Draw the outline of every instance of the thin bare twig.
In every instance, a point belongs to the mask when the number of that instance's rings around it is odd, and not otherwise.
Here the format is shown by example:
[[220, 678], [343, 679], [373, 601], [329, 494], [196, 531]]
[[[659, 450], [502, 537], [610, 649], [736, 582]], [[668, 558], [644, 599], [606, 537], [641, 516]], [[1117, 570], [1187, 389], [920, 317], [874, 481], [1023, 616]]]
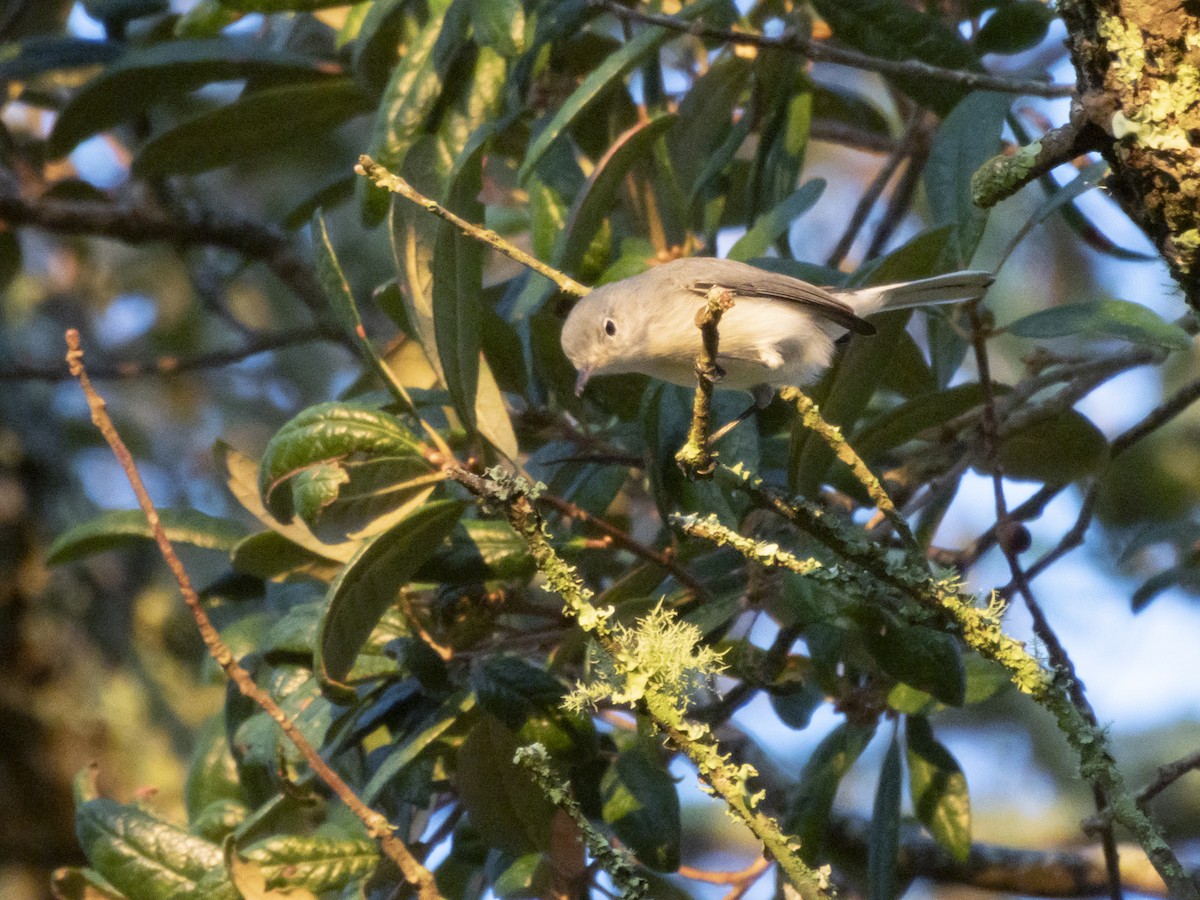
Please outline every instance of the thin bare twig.
[[988, 73], [940, 67], [917, 60], [890, 60], [831, 45], [789, 31], [776, 37], [754, 32], [716, 28], [666, 15], [628, 8], [612, 0], [592, 0], [591, 5], [622, 19], [658, 26], [704, 39], [760, 48], [775, 48], [800, 54], [816, 62], [827, 62], [873, 72], [890, 77], [906, 77], [946, 82], [970, 90], [985, 90], [1040, 97], [1067, 97], [1075, 94], [1075, 86], [993, 75]]
[[734, 306], [732, 292], [716, 286], [709, 289], [705, 305], [696, 312], [695, 322], [701, 333], [702, 347], [695, 361], [697, 388], [695, 392], [691, 425], [686, 443], [675, 455], [676, 461], [688, 476], [706, 478], [711, 476], [715, 468], [715, 455], [710, 440], [711, 399], [714, 382], [724, 374], [717, 362], [719, 343], [719, 323], [723, 313]]
[[396, 835], [386, 817], [367, 806], [323, 758], [273, 698], [256, 684], [252, 676], [238, 662], [215, 628], [163, 529], [158, 513], [145, 488], [132, 456], [108, 415], [105, 401], [95, 390], [85, 369], [78, 330], [71, 329], [66, 332], [68, 352], [66, 357], [71, 374], [78, 379], [87, 400], [93, 422], [110, 446], [126, 475], [142, 509], [165, 561], [176, 580], [209, 653], [243, 695], [254, 702], [272, 718], [305, 759], [310, 768], [359, 819], [387, 856], [397, 865], [407, 882], [415, 887], [421, 900], [444, 900], [431, 872], [423, 866]]

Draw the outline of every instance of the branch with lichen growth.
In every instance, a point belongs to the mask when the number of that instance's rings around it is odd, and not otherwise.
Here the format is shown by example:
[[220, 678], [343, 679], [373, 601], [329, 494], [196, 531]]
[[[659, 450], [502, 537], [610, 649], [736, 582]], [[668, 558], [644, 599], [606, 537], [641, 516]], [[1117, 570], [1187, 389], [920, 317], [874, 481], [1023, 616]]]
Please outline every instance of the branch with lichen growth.
[[1069, 122], [1049, 131], [1040, 138], [1009, 153], [1002, 153], [988, 160], [971, 177], [971, 193], [973, 204], [986, 210], [1014, 194], [1024, 186], [1045, 175], [1059, 165], [1067, 163], [1085, 153], [1098, 149], [1098, 133], [1089, 120], [1083, 104], [1078, 99], [1073, 103]]
[[903, 540], [911, 547], [916, 547], [916, 542], [906, 521], [896, 508], [893, 502], [879, 480], [841, 433], [840, 429], [825, 420], [816, 404], [800, 388], [786, 387], [780, 391], [780, 397], [786, 402], [795, 403], [802, 425], [818, 435], [830, 448], [838, 459], [848, 466], [875, 503], [878, 509], [889, 521]]
[[724, 313], [733, 306], [732, 292], [714, 285], [707, 293], [705, 305], [696, 312], [695, 323], [701, 334], [701, 349], [695, 361], [697, 384], [694, 400], [692, 419], [687, 441], [676, 454], [675, 459], [683, 471], [691, 477], [710, 478], [715, 468], [715, 454], [710, 443], [711, 421], [711, 402], [714, 383], [724, 374], [717, 362], [719, 339], [718, 325]]
[[621, 897], [636, 900], [647, 897], [650, 887], [647, 881], [638, 873], [636, 863], [628, 852], [611, 844], [603, 834], [594, 827], [571, 792], [568, 784], [553, 770], [549, 756], [544, 746], [538, 743], [518, 748], [513, 760], [524, 769], [548, 798], [569, 816], [579, 829], [584, 843], [595, 862], [610, 875]]
[[369, 155], [360, 156], [355, 172], [371, 180], [376, 186], [403, 197], [428, 212], [458, 228], [465, 234], [489, 246], [555, 283], [560, 290], [581, 297], [589, 293], [590, 289], [562, 272], [544, 263], [507, 240], [493, 230], [482, 227], [462, 218], [436, 201], [421, 194], [405, 179], [377, 163]]
[[[734, 764], [721, 751], [706, 725], [686, 720], [688, 687], [699, 677], [711, 675], [716, 669], [716, 655], [698, 653], [699, 631], [661, 607], [633, 628], [610, 624], [613, 607], [595, 607], [591, 593], [574, 570], [552, 547], [543, 522], [534, 505], [538, 488], [500, 469], [491, 469], [483, 477], [459, 468], [450, 468], [447, 474], [478, 497], [486, 508], [503, 512], [525, 543], [548, 588], [562, 597], [565, 612], [575, 618], [605, 655], [609, 697], [638, 709], [696, 767], [701, 783], [725, 800], [730, 814], [742, 821], [762, 843], [765, 850], [779, 865], [786, 878], [805, 900], [828, 897], [827, 872], [810, 868], [800, 858], [795, 838], [784, 833], [776, 820], [757, 808], [762, 794], [749, 791], [748, 782], [756, 774], [752, 766]], [[587, 696], [585, 687], [578, 703]]]
[[[719, 467], [718, 474], [749, 495], [758, 506], [774, 511], [801, 530], [811, 534], [847, 560], [915, 602], [920, 610], [947, 624], [952, 624], [970, 648], [1005, 668], [1015, 686], [1049, 711], [1078, 757], [1081, 777], [1107, 794], [1113, 821], [1130, 829], [1175, 898], [1200, 900], [1200, 894], [1159, 830], [1139, 806], [1127, 788], [1110, 751], [1107, 732], [1088, 721], [1072, 700], [1066, 674], [1047, 670], [1021, 643], [1005, 633], [1001, 625], [1005, 604], [994, 592], [986, 607], [977, 606], [977, 598], [963, 589], [956, 575], [937, 576], [929, 570], [927, 561], [910, 550], [898, 561], [885, 549], [864, 539], [858, 528], [803, 500], [788, 501], [741, 467]], [[764, 562], [764, 553], [758, 552], [749, 558]], [[741, 544], [730, 542], [729, 546], [740, 550]]]

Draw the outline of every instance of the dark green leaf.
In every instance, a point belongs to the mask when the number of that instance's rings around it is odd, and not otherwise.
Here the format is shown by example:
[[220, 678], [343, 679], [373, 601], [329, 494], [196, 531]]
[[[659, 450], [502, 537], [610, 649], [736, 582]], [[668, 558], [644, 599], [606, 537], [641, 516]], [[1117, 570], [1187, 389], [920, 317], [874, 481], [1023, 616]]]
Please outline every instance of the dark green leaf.
[[1017, 479], [1030, 480], [1059, 485], [1068, 483], [1096, 471], [1106, 458], [1108, 445], [1104, 436], [1089, 419], [1072, 408], [1045, 416], [1004, 435], [997, 450], [998, 460], [1005, 476]]
[[679, 798], [674, 781], [661, 762], [643, 749], [635, 748], [619, 753], [602, 779], [603, 817], [643, 864], [656, 871], [671, 872], [679, 868], [680, 861], [681, 822]]
[[776, 239], [786, 234], [793, 222], [815, 205], [824, 191], [826, 183], [823, 179], [813, 179], [804, 184], [786, 199], [756, 220], [754, 224], [733, 246], [728, 253], [728, 258], [743, 261], [763, 255]]
[[648, 155], [654, 144], [673, 125], [674, 115], [664, 114], [639, 123], [620, 136], [612, 145], [597, 165], [576, 197], [568, 213], [553, 255], [554, 264], [567, 272], [577, 272], [589, 247], [599, 231], [606, 217], [611, 214], [614, 198], [633, 165]]
[[874, 802], [868, 842], [868, 900], [894, 900], [897, 894], [897, 859], [899, 848], [900, 811], [902, 776], [899, 742], [893, 737], [883, 762]]
[[[473, 431], [476, 421], [476, 399], [480, 373], [482, 302], [483, 244], [449, 223], [439, 223], [432, 259], [432, 313], [437, 350], [445, 383], [457, 412], [465, 425]], [[482, 221], [483, 207], [478, 198], [482, 188], [482, 156], [485, 144], [481, 141], [458, 162], [443, 201], [445, 206], [469, 221]]]
[[470, 13], [476, 41], [479, 45], [492, 47], [502, 55], [508, 57], [515, 56], [524, 51], [525, 31], [525, 16], [522, 0], [471, 0]]
[[360, 793], [364, 802], [372, 803], [389, 784], [424, 751], [460, 722], [465, 720], [476, 707], [476, 697], [473, 692], [461, 691], [446, 700], [439, 708], [387, 753], [367, 784]]
[[531, 852], [519, 857], [495, 879], [491, 887], [496, 896], [502, 898], [524, 898], [545, 896], [550, 893], [552, 873], [543, 853]]
[[695, 81], [680, 103], [673, 127], [666, 138], [681, 188], [691, 196], [700, 185], [700, 175], [734, 126], [734, 112], [745, 90], [754, 65], [750, 60], [732, 54], [717, 58], [703, 75]]
[[472, 730], [458, 751], [455, 781], [460, 801], [467, 810], [472, 824], [489, 844], [516, 855], [550, 849], [551, 824], [556, 808], [513, 759], [519, 744], [514, 734], [494, 717], [484, 715]]
[[[139, 509], [108, 512], [72, 528], [57, 538], [47, 552], [47, 563], [60, 564], [154, 538], [144, 513]], [[230, 520], [214, 517], [195, 510], [183, 509], [159, 509], [159, 515], [166, 535], [172, 543], [228, 552], [246, 535], [245, 528]]]
[[1174, 566], [1157, 573], [1149, 578], [1136, 589], [1131, 597], [1130, 605], [1133, 612], [1139, 612], [1143, 609], [1156, 597], [1165, 590], [1178, 586], [1186, 579], [1192, 576], [1194, 570], [1185, 566]]
[[802, 856], [811, 863], [824, 857], [822, 848], [834, 797], [842, 779], [867, 746], [876, 731], [874, 726], [861, 726], [844, 723], [829, 733], [812, 753], [799, 779], [797, 789], [786, 817], [787, 830], [799, 838]]
[[342, 122], [369, 109], [366, 97], [353, 79], [341, 78], [267, 88], [244, 95], [232, 103], [194, 117], [152, 139], [134, 160], [134, 170], [138, 175], [193, 174], [224, 166], [250, 161], [264, 154], [295, 148], [325, 135]]
[[122, 45], [112, 42], [80, 39], [72, 37], [36, 36], [16, 44], [0, 45], [0, 79], [7, 81], [28, 80], [46, 72], [105, 64], [119, 57]]
[[916, 397], [885, 413], [865, 427], [852, 442], [863, 459], [872, 459], [888, 449], [902, 445], [927, 429], [934, 428], [979, 406], [982, 401], [982, 390], [976, 382]]
[[1014, 0], [998, 6], [976, 35], [974, 39], [974, 46], [979, 53], [1015, 54], [1034, 47], [1044, 39], [1055, 16], [1054, 8], [1038, 0]]
[[128, 899], [109, 883], [97, 872], [91, 869], [63, 867], [53, 871], [51, 875], [51, 889], [56, 900], [126, 900]]
[[168, 0], [83, 0], [82, 4], [89, 16], [102, 22], [123, 23], [139, 18], [164, 12], [169, 8]]
[[551, 674], [512, 654], [485, 657], [471, 673], [471, 683], [483, 709], [495, 716], [511, 729], [518, 730], [531, 713], [540, 712], [555, 712], [566, 692], [565, 687]]
[[[631, 40], [625, 43], [591, 71], [529, 145], [518, 173], [518, 179], [523, 183], [538, 165], [552, 144], [575, 123], [576, 119], [600, 97], [617, 86], [623, 77], [675, 34], [661, 27], [651, 27], [644, 30]], [[677, 17], [687, 20], [696, 19], [726, 0], [700, 0], [684, 7]]]
[[898, 680], [930, 694], [948, 705], [962, 706], [965, 696], [965, 672], [958, 643], [951, 635], [923, 626], [905, 626], [897, 624], [886, 624], [878, 620], [863, 626], [864, 639], [872, 655], [884, 671]]
[[769, 697], [773, 708], [782, 722], [790, 728], [800, 730], [807, 728], [813, 714], [822, 704], [826, 698], [825, 692], [813, 682], [805, 681], [800, 683], [788, 684], [781, 688], [770, 690]]
[[185, 790], [185, 799], [189, 820], [193, 820], [209, 805], [218, 800], [233, 800], [244, 802], [245, 798], [237, 779], [237, 766], [230, 748], [222, 716], [214, 716], [207, 721], [198, 736], [188, 769]]
[[387, 609], [395, 602], [397, 595], [455, 526], [464, 511], [465, 505], [456, 501], [434, 501], [416, 509], [391, 528], [364, 545], [330, 586], [328, 611], [322, 621], [314, 662], [323, 686], [331, 695], [341, 699], [353, 697], [353, 689], [343, 683], [361, 649]]
[[958, 103], [945, 119], [935, 136], [924, 175], [924, 183], [934, 226], [954, 225], [954, 238], [951, 244], [951, 257], [947, 262], [948, 268], [965, 268], [969, 264], [986, 225], [988, 212], [975, 205], [972, 198], [971, 180], [976, 170], [1001, 150], [1001, 133], [1007, 112], [1013, 101], [1012, 95], [987, 92], [974, 92]]
[[959, 862], [965, 862], [971, 847], [971, 810], [966, 780], [958, 763], [945, 747], [935, 739], [927, 719], [920, 716], [908, 718], [906, 733], [910, 790], [916, 817], [929, 831], [936, 841]]
[[1061, 305], [1028, 315], [1008, 325], [1006, 330], [1018, 336], [1032, 338], [1049, 338], [1072, 335], [1081, 335], [1123, 339], [1132, 343], [1175, 350], [1188, 350], [1192, 343], [1192, 337], [1178, 325], [1167, 322], [1156, 313], [1141, 304], [1115, 299], [1103, 299]]
[[[902, 0], [814, 0], [813, 5], [830, 26], [838, 40], [869, 55], [894, 60], [914, 59], [952, 69], [981, 70], [976, 54], [958, 32], [940, 16], [924, 12]], [[964, 89], [941, 81], [914, 76], [889, 78], [889, 84], [893, 84], [920, 104], [944, 116], [965, 93]]]
[[221, 3], [229, 8], [245, 12], [271, 13], [309, 11], [331, 7], [345, 5], [345, 0], [220, 0]]
[[468, 584], [494, 580], [520, 579], [524, 581], [533, 575], [535, 568], [526, 543], [504, 520], [467, 520], [459, 524], [450, 534], [449, 544], [438, 547], [431, 558], [416, 574], [416, 580], [453, 584]]
[[48, 142], [47, 152], [50, 157], [63, 156], [86, 138], [131, 119], [163, 100], [180, 96], [214, 82], [263, 77], [312, 78], [338, 70], [332, 64], [274, 48], [262, 42], [225, 38], [206, 40], [181, 40], [165, 42], [130, 51], [100, 75], [88, 83], [59, 114]]

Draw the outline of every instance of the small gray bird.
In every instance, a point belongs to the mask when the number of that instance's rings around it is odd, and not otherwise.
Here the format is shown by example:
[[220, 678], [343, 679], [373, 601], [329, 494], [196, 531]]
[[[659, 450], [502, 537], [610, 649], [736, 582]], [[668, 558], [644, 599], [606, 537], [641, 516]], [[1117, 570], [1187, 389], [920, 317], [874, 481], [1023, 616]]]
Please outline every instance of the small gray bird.
[[582, 298], [568, 315], [561, 336], [562, 347], [578, 373], [575, 392], [580, 394], [593, 374], [639, 373], [688, 387], [697, 382], [694, 367], [702, 339], [694, 318], [714, 285], [732, 292], [734, 304], [720, 319], [717, 363], [724, 373], [717, 387], [752, 391], [760, 401], [769, 398], [777, 386], [810, 384], [831, 364], [835, 340], [848, 332], [871, 335], [876, 329], [863, 318], [884, 308], [893, 309], [980, 299], [994, 278], [989, 272], [965, 271], [914, 281], [855, 289], [821, 288], [796, 278], [730, 260], [698, 257], [681, 259], [652, 268], [641, 274], [602, 286]]

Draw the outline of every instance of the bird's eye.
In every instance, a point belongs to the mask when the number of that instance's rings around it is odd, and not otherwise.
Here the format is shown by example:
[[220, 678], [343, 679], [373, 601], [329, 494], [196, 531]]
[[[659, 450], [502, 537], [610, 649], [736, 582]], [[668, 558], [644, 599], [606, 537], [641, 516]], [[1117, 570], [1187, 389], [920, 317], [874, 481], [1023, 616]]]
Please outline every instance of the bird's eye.
[[617, 329], [615, 321], [611, 319], [606, 319], [604, 323], [604, 331], [610, 337], [615, 335]]

